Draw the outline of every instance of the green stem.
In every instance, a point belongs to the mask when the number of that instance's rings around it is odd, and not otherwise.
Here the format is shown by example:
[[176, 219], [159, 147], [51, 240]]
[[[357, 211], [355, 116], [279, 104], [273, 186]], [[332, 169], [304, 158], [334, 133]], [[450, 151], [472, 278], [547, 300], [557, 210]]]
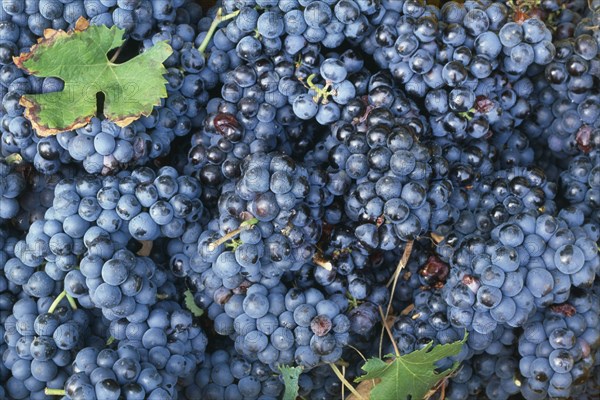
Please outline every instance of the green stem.
[[321, 92], [322, 102], [322, 104], [326, 104], [329, 102], [328, 97], [334, 94], [335, 94], [335, 90], [328, 90], [331, 88], [332, 84], [330, 81], [326, 81], [326, 83]]
[[201, 44], [198, 49], [201, 54], [205, 54], [204, 53], [217, 28], [220, 23], [234, 18], [240, 13], [240, 10], [234, 12], [223, 16], [222, 13], [223, 12], [222, 8], [218, 8], [216, 16], [211, 25], [206, 35], [206, 36]]
[[77, 310], [77, 305], [74, 298], [71, 295], [67, 294], [66, 293], [66, 297], [70, 305], [73, 310]]
[[22, 156], [21, 155], [17, 153], [13, 153], [5, 158], [6, 163], [10, 165], [11, 164], [18, 164], [22, 162], [23, 160]]
[[257, 218], [252, 218], [241, 223], [239, 228], [232, 231], [228, 233], [222, 237], [208, 245], [208, 250], [213, 251], [220, 245], [226, 242], [231, 239], [235, 238], [238, 234], [245, 230], [251, 229], [255, 225], [259, 222]]
[[226, 243], [225, 246], [227, 248], [231, 250], [231, 251], [235, 251], [243, 242], [242, 243], [241, 239], [232, 239], [230, 243]]
[[313, 81], [317, 74], [311, 74], [306, 81], [309, 89], [313, 90], [316, 94], [312, 99], [317, 103], [326, 104], [329, 102], [328, 97], [336, 93], [334, 89], [330, 90], [332, 86], [332, 81], [326, 81], [325, 85], [321, 88], [317, 85], [313, 83]]
[[45, 392], [46, 395], [53, 396], [64, 396], [66, 395], [66, 391], [63, 389], [57, 389], [45, 388], [44, 392]]
[[458, 115], [470, 121], [474, 116], [474, 115], [476, 112], [477, 111], [475, 107], [474, 107], [464, 112], [459, 112]]
[[48, 313], [52, 314], [58, 306], [60, 302], [64, 299], [67, 294], [65, 290], [58, 295], [51, 305], [48, 311]]
[[314, 89], [316, 87], [313, 81], [316, 76], [316, 74], [312, 74], [308, 76], [307, 81], [309, 88]]

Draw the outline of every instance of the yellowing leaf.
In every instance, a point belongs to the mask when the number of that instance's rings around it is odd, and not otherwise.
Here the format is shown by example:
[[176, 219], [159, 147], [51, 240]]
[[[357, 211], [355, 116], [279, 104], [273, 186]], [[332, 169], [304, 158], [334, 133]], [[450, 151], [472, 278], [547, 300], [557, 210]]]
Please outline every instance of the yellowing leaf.
[[356, 396], [352, 393], [345, 399], [347, 400], [351, 400], [370, 399], [371, 392], [374, 387], [380, 382], [380, 378], [375, 380], [366, 380], [359, 383], [355, 388], [356, 392], [361, 396], [360, 398]]
[[462, 341], [444, 345], [433, 346], [431, 343], [421, 349], [399, 357], [392, 355], [387, 356], [387, 362], [377, 358], [369, 359], [362, 368], [367, 373], [356, 379], [356, 383], [376, 379], [380, 380], [370, 392], [369, 400], [404, 400], [410, 398], [414, 400], [422, 400], [438, 382], [455, 371], [460, 363], [456, 363], [450, 368], [437, 374], [435, 363], [447, 357], [457, 355], [466, 341], [466, 337]]
[[30, 74], [42, 77], [55, 77], [64, 80], [64, 90], [60, 92], [22, 95], [20, 102], [25, 108], [25, 115], [40, 136], [46, 136], [81, 127], [88, 123], [97, 111], [97, 93], [102, 92], [104, 96], [104, 116], [120, 126], [126, 126], [143, 115], [148, 116], [154, 107], [160, 104], [160, 99], [166, 97], [166, 80], [163, 76], [166, 70], [162, 63], [171, 55], [172, 50], [167, 42], [159, 42], [147, 51], [122, 64], [114, 64], [108, 60], [107, 53], [112, 49], [119, 47], [124, 43], [123, 30], [116, 27], [90, 26], [87, 20], [80, 18], [77, 22], [74, 30], [68, 32], [48, 29], [36, 45], [32, 46], [31, 51], [14, 58], [15, 64]]

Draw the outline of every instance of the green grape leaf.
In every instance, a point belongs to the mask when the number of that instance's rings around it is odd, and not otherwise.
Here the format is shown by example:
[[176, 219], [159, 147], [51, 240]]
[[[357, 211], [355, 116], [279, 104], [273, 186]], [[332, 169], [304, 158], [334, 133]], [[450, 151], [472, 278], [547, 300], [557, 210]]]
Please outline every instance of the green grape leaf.
[[402, 356], [398, 357], [391, 354], [386, 356], [387, 362], [378, 358], [371, 358], [361, 367], [366, 373], [354, 381], [361, 382], [374, 379], [380, 380], [370, 392], [370, 400], [386, 400], [391, 399], [402, 400], [409, 399], [416, 400], [425, 398], [429, 391], [447, 376], [456, 371], [460, 364], [456, 363], [450, 368], [439, 373], [435, 371], [435, 363], [441, 359], [459, 354], [466, 339], [466, 335], [464, 340], [444, 345], [433, 346], [431, 342], [423, 348]]
[[110, 50], [120, 47], [124, 43], [123, 30], [116, 27], [90, 26], [87, 20], [80, 18], [76, 23], [75, 28], [69, 32], [49, 29], [44, 32], [44, 37], [26, 53], [14, 58], [15, 65], [32, 75], [43, 77], [53, 77], [61, 79], [64, 83], [64, 91], [40, 94], [26, 94], [21, 97], [20, 104], [26, 108], [24, 114], [40, 136], [47, 136], [85, 126], [97, 112], [97, 93], [104, 93], [104, 116], [120, 126], [126, 126], [140, 117], [149, 115], [152, 111], [153, 107], [160, 104], [160, 99], [167, 96], [165, 85], [168, 81], [162, 76], [167, 72], [162, 63], [172, 54], [172, 49], [167, 42], [160, 42], [145, 52], [121, 64], [115, 64], [108, 59], [107, 54]]
[[189, 289], [184, 292], [184, 300], [186, 308], [196, 317], [199, 317], [203, 315], [204, 311], [200, 308], [199, 308], [195, 302], [193, 293], [192, 293]]
[[282, 376], [284, 383], [285, 389], [283, 397], [283, 400], [294, 400], [298, 397], [299, 385], [299, 377], [302, 372], [303, 368], [302, 367], [278, 366], [279, 370]]

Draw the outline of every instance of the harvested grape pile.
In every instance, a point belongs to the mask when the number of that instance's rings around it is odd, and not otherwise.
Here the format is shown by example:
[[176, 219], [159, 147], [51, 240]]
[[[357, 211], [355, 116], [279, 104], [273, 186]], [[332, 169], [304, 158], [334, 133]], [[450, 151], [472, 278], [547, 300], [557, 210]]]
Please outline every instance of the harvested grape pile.
[[431, 1], [419, 0], [220, 0], [211, 9], [191, 0], [0, 0], [0, 399], [131, 400], [212, 400], [599, 399], [600, 393], [600, 0], [504, 0]]

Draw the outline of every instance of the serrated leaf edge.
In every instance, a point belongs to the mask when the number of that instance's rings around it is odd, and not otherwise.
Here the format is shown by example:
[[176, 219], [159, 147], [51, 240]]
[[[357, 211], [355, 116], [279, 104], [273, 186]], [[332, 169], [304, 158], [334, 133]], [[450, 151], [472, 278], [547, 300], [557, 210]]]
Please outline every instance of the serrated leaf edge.
[[200, 317], [203, 315], [204, 311], [197, 306], [194, 300], [194, 297], [191, 291], [189, 289], [184, 292], [184, 299], [185, 305], [188, 311], [189, 311], [196, 317]]
[[[13, 60], [16, 66], [33, 76], [40, 71], [29, 70], [24, 64], [30, 59], [34, 57], [39, 48], [52, 46], [59, 38], [72, 37], [77, 33], [81, 33], [90, 27], [89, 21], [83, 17], [79, 17], [75, 25], [74, 29], [68, 31], [49, 29], [44, 30], [44, 36], [38, 39], [38, 43], [32, 46], [28, 53], [21, 53], [18, 57], [13, 55]], [[51, 136], [63, 132], [80, 128], [88, 124], [95, 115], [91, 115], [78, 118], [73, 123], [61, 128], [52, 128], [47, 125], [42, 123], [39, 117], [40, 107], [30, 96], [23, 94], [18, 103], [25, 108], [24, 113], [25, 118], [30, 121], [38, 136], [43, 137]], [[118, 116], [110, 116], [104, 115], [118, 126], [123, 127], [127, 126], [141, 117], [151, 115], [153, 109], [161, 104], [161, 100], [167, 96], [166, 87], [161, 93], [157, 95], [157, 101], [151, 104], [147, 105], [147, 109], [131, 115]], [[164, 49], [169, 51], [169, 57], [172, 51], [166, 40], [155, 44], [153, 48], [159, 46], [168, 46]], [[107, 29], [123, 34], [126, 32], [115, 25]], [[161, 64], [161, 75], [167, 72], [166, 68]]]
[[[74, 29], [68, 31], [49, 29], [45, 29], [42, 37], [38, 38], [38, 42], [32, 46], [28, 52], [22, 53], [18, 56], [13, 56], [13, 61], [17, 67], [32, 75], [40, 71], [33, 71], [25, 67], [24, 63], [35, 56], [35, 55], [39, 47], [48, 47], [52, 45], [60, 38], [72, 36], [74, 33], [78, 33], [88, 29], [90, 25], [88, 20], [83, 17], [79, 17], [75, 24]], [[115, 25], [112, 29], [114, 28], [118, 29]]]
[[19, 104], [25, 108], [24, 112], [24, 116], [31, 124], [35, 130], [37, 135], [41, 137], [48, 137], [63, 132], [77, 129], [84, 126], [90, 122], [93, 116], [88, 116], [75, 120], [73, 124], [67, 126], [61, 129], [55, 128], [51, 128], [47, 125], [42, 124], [40, 120], [37, 116], [40, 110], [38, 103], [30, 100], [27, 95], [22, 95], [20, 99]]
[[[459, 353], [466, 341], [468, 336], [467, 332], [462, 340], [450, 343], [434, 346], [433, 342], [430, 342], [421, 349], [412, 352], [399, 357], [391, 353], [384, 356], [384, 358], [388, 360], [387, 362], [377, 357], [371, 358], [360, 368], [366, 373], [359, 377], [355, 378], [354, 382], [359, 383], [375, 379], [380, 379], [393, 364], [395, 362], [399, 362], [402, 357], [410, 356], [411, 354], [418, 353], [422, 354], [431, 352], [433, 348], [434, 350], [443, 352], [445, 348], [460, 345], [457, 352], [453, 352], [440, 358], [445, 358]], [[433, 375], [438, 380], [433, 386], [449, 375], [455, 372], [460, 365], [460, 362], [454, 362], [452, 366], [446, 370], [438, 373], [433, 370], [432, 369]], [[371, 361], [379, 364], [373, 366], [373, 370], [369, 371], [365, 368]], [[370, 392], [371, 396], [377, 389], [378, 385], [375, 385]], [[418, 374], [412, 373], [411, 374], [413, 378], [417, 378]], [[405, 367], [403, 368], [410, 372], [410, 369]]]
[[[40, 71], [31, 70], [24, 65], [27, 61], [33, 58], [42, 47], [51, 47], [59, 38], [72, 37], [77, 33], [81, 33], [90, 27], [89, 21], [83, 17], [79, 17], [73, 29], [68, 31], [49, 29], [45, 29], [43, 33], [43, 37], [38, 38], [38, 42], [30, 48], [29, 52], [21, 53], [18, 57], [13, 55], [13, 61], [17, 67], [25, 71], [31, 75], [36, 75]], [[55, 135], [61, 132], [77, 129], [84, 126], [90, 122], [93, 116], [87, 116], [78, 118], [71, 124], [60, 129], [56, 128], [51, 128], [47, 125], [41, 123], [41, 121], [37, 116], [40, 110], [39, 105], [28, 96], [29, 95], [23, 94], [20, 99], [19, 104], [25, 108], [24, 113], [25, 118], [30, 121], [38, 136], [45, 137]], [[116, 25], [108, 29], [114, 30], [123, 34], [124, 30], [119, 29]]]

